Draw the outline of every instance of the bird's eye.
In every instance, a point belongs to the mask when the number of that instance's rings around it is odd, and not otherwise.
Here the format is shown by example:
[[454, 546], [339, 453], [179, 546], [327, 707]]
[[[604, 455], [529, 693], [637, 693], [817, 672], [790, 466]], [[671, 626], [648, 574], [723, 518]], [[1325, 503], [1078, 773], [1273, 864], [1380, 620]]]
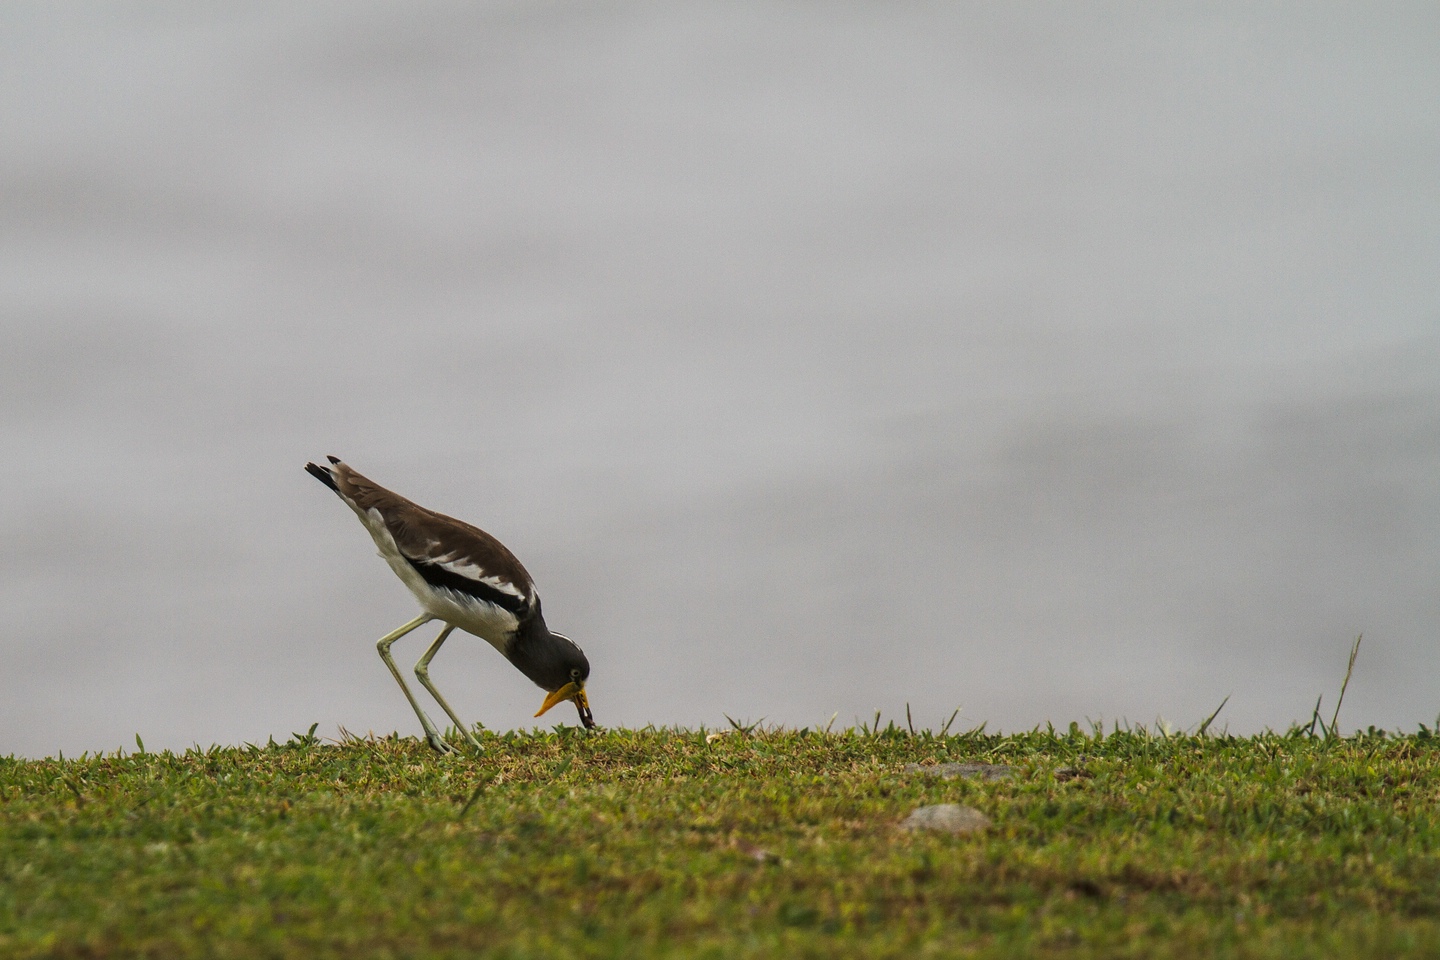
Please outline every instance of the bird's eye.
[[578, 680], [580, 676], [580, 672], [578, 668], [575, 668], [570, 671], [570, 675], [574, 680]]

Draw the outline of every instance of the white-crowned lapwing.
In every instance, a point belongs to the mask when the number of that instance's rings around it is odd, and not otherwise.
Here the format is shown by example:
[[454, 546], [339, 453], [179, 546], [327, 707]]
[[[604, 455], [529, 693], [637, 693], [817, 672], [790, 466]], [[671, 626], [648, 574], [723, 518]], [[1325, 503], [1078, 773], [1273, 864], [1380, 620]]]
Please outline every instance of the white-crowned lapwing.
[[477, 751], [480, 744], [431, 682], [427, 666], [456, 626], [487, 641], [530, 679], [548, 692], [537, 717], [563, 700], [573, 701], [586, 728], [596, 727], [584, 688], [591, 668], [584, 654], [572, 640], [547, 628], [533, 580], [516, 557], [495, 538], [473, 526], [422, 507], [378, 485], [332, 456], [328, 467], [307, 462], [306, 470], [333, 490], [356, 513], [376, 543], [380, 555], [416, 597], [424, 613], [377, 641], [378, 651], [417, 714], [431, 746], [442, 753], [450, 749], [411, 692], [390, 655], [390, 646], [399, 638], [432, 620], [444, 621], [445, 627], [414, 667], [418, 679]]

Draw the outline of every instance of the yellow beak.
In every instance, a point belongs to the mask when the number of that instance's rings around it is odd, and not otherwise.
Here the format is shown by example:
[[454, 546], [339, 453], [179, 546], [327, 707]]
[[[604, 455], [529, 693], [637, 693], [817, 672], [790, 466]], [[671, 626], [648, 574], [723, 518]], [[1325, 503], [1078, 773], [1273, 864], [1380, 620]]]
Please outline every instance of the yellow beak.
[[581, 710], [588, 710], [588, 699], [585, 694], [583, 685], [575, 682], [570, 682], [547, 695], [540, 709], [534, 716], [539, 717], [561, 702], [567, 700], [572, 700]]

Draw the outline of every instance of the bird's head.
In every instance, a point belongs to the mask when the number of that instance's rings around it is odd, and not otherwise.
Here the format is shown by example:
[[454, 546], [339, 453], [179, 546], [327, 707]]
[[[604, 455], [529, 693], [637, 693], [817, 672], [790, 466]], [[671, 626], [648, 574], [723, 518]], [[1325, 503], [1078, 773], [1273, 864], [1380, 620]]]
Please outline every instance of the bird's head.
[[588, 729], [594, 729], [596, 725], [588, 703], [585, 687], [590, 671], [588, 660], [578, 646], [564, 635], [551, 632], [546, 654], [532, 678], [549, 692], [536, 716], [541, 716], [561, 701], [568, 700], [575, 704], [582, 724]]

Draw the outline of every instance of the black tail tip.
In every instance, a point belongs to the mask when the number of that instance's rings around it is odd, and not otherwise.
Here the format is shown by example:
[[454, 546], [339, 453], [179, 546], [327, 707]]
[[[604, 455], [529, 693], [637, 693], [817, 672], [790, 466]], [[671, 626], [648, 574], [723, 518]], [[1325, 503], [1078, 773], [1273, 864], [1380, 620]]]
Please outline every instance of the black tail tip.
[[331, 489], [338, 494], [339, 492], [338, 486], [330, 470], [309, 461], [305, 466], [306, 471], [325, 484]]
[[331, 464], [335, 465], [339, 465], [341, 462], [340, 458], [336, 457], [332, 455], [327, 455], [327, 458]]

